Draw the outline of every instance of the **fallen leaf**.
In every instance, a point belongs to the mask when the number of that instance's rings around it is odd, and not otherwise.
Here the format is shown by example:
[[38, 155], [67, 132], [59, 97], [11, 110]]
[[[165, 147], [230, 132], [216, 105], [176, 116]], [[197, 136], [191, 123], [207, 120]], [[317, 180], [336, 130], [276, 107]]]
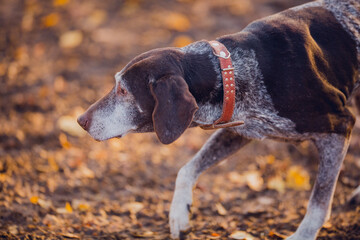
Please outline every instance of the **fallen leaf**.
[[65, 238], [76, 239], [80, 239], [80, 237], [74, 234], [70, 233], [62, 233], [61, 235], [65, 237]]
[[67, 137], [64, 133], [60, 133], [59, 137], [59, 141], [61, 145], [64, 149], [69, 149], [71, 146], [70, 142], [68, 142]]
[[70, 0], [54, 0], [53, 2], [53, 6], [57, 7], [58, 6], [63, 6], [69, 3]]
[[273, 177], [268, 179], [267, 184], [267, 188], [273, 190], [275, 190], [280, 193], [284, 193], [285, 191], [285, 182], [281, 176], [275, 176]]
[[227, 210], [225, 209], [221, 203], [216, 203], [216, 204], [215, 206], [219, 215], [225, 215], [227, 214]]
[[124, 208], [128, 211], [129, 211], [133, 214], [135, 214], [144, 208], [144, 207], [143, 203], [139, 202], [131, 202], [126, 204], [125, 203]]
[[284, 239], [288, 237], [287, 236], [277, 232], [271, 230], [268, 235], [271, 237], [275, 237]]
[[83, 35], [81, 31], [79, 30], [73, 30], [75, 31], [70, 31], [66, 32], [60, 36], [59, 45], [63, 48], [72, 48], [76, 47], [80, 45], [83, 39]]
[[181, 36], [176, 37], [173, 42], [173, 45], [176, 47], [183, 47], [193, 42], [193, 39], [188, 36], [184, 35], [179, 35]]
[[60, 19], [60, 17], [58, 13], [52, 13], [46, 16], [42, 19], [42, 22], [45, 27], [52, 27], [58, 24], [58, 23]]
[[8, 226], [8, 229], [11, 234], [16, 235], [19, 233], [18, 228], [16, 225], [12, 225]]
[[66, 202], [65, 208], [67, 212], [72, 213], [73, 211], [73, 210], [70, 203], [68, 202]]
[[228, 176], [229, 180], [233, 183], [241, 185], [245, 184], [246, 180], [244, 176], [238, 173], [238, 172], [233, 171], [228, 174]]
[[263, 179], [258, 171], [250, 171], [245, 174], [245, 176], [246, 182], [249, 188], [255, 191], [260, 191], [262, 189], [264, 181], [263, 180]]
[[326, 229], [333, 227], [332, 226], [331, 221], [330, 223], [329, 221], [325, 223], [322, 227]]
[[67, 201], [64, 208], [58, 208], [57, 207], [56, 212], [60, 214], [65, 214], [72, 213], [73, 211], [73, 210], [70, 203], [68, 202]]
[[52, 202], [49, 200], [38, 199], [38, 202], [39, 206], [40, 206], [45, 209], [50, 209], [52, 206]]
[[310, 178], [308, 173], [306, 170], [299, 166], [292, 166], [287, 172], [286, 181], [286, 185], [289, 189], [290, 188], [298, 190], [309, 190], [310, 188]]
[[244, 231], [236, 231], [232, 233], [229, 237], [232, 239], [247, 240], [251, 240], [256, 239], [253, 236]]
[[77, 122], [76, 118], [71, 116], [65, 115], [67, 116], [64, 116], [60, 117], [57, 123], [60, 129], [65, 132], [73, 136], [77, 137], [81, 137], [86, 135], [86, 131], [82, 129], [78, 123]]
[[37, 204], [39, 200], [39, 197], [37, 196], [33, 196], [30, 198], [30, 202], [33, 204]]
[[175, 30], [180, 32], [184, 32], [188, 30], [190, 27], [190, 22], [186, 16], [182, 14], [173, 12], [171, 13], [169, 13], [165, 18], [165, 23], [167, 28], [171, 30]]

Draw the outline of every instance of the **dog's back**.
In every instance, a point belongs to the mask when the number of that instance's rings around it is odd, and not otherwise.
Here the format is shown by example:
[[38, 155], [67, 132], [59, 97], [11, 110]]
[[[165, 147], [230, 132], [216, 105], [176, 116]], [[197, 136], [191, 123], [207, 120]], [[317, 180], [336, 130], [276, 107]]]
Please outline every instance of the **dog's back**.
[[[321, 4], [324, 4], [325, 8], [331, 11], [339, 22], [341, 23], [344, 28], [351, 36], [355, 40], [357, 47], [357, 54], [358, 62], [360, 62], [360, 1], [356, 0], [323, 0]], [[359, 114], [360, 112], [360, 64], [359, 69], [358, 80], [355, 85], [352, 98], [354, 96], [356, 106]]]

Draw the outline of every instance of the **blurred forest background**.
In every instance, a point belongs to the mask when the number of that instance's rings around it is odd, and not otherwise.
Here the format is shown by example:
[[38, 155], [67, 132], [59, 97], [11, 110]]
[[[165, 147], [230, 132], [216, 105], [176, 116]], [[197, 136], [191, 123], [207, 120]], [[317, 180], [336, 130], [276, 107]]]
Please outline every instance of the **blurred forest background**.
[[[161, 145], [154, 134], [129, 135], [122, 139], [96, 142], [77, 125], [76, 118], [92, 103], [111, 89], [114, 83], [114, 74], [136, 55], [154, 48], [172, 46], [180, 47], [197, 40], [206, 39], [211, 40], [221, 35], [238, 32], [251, 21], [306, 2], [301, 0], [104, 0], [2, 0], [0, 7], [0, 239], [132, 239], [136, 238], [169, 239], [168, 214], [177, 172], [199, 149], [212, 132], [198, 129], [190, 129], [174, 143], [166, 146]], [[201, 176], [194, 192], [194, 202], [192, 220], [193, 230], [184, 238], [191, 239], [242, 239], [243, 234], [248, 234], [246, 239], [280, 239], [294, 231], [305, 213], [307, 202], [317, 169], [317, 152], [310, 143], [303, 143], [297, 146], [269, 141], [251, 143], [241, 151]], [[360, 182], [360, 144], [358, 123], [339, 180], [334, 201], [332, 218], [321, 231], [319, 239], [360, 239], [360, 207], [348, 205], [347, 198]]]

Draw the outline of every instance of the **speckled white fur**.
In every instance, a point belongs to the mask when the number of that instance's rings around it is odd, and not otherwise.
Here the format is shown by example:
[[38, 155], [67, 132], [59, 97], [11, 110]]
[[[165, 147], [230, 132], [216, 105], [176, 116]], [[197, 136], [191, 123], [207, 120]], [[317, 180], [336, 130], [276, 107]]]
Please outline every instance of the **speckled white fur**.
[[319, 153], [320, 161], [317, 178], [311, 195], [306, 214], [304, 218], [295, 233], [286, 240], [315, 240], [318, 233], [324, 223], [330, 218], [332, 201], [338, 176], [349, 145], [350, 139], [340, 135], [334, 134], [318, 134], [314, 136], [314, 141]]
[[360, 62], [360, 4], [360, 0], [320, 0], [324, 7], [333, 13], [335, 17], [344, 28], [351, 36], [355, 40], [357, 47], [358, 59]]
[[[247, 89], [242, 89], [244, 96], [240, 102], [238, 93], [232, 120], [236, 121], [240, 120], [246, 123], [236, 128], [236, 131], [243, 136], [254, 139], [263, 139], [268, 137], [279, 138], [287, 138], [293, 135], [299, 137], [295, 130], [295, 125], [291, 120], [278, 116], [277, 112], [274, 107], [270, 96], [267, 92], [255, 53], [253, 50], [247, 50], [237, 49], [232, 52], [231, 60], [233, 61], [237, 92], [239, 91], [242, 82], [246, 82]], [[222, 104], [213, 105], [209, 103], [199, 104], [199, 108], [194, 117], [193, 121], [200, 124], [210, 124], [220, 117], [222, 110]], [[207, 54], [212, 55], [214, 69], [218, 74], [218, 83], [215, 88], [221, 89], [221, 77], [218, 59], [213, 57], [212, 50], [209, 45], [199, 42], [188, 46], [185, 50], [187, 52], [194, 52], [198, 51], [198, 54]]]
[[[137, 127], [134, 123], [135, 112], [140, 110], [134, 98], [131, 94], [127, 94], [126, 96], [122, 96], [117, 98], [115, 97], [110, 98], [106, 100], [106, 107], [98, 108], [94, 110], [90, 127], [88, 131], [93, 138], [97, 140], [104, 140], [118, 136], [123, 136], [135, 129]], [[115, 75], [116, 85], [113, 91], [116, 91], [118, 84], [121, 84], [122, 88], [127, 88], [123, 84], [121, 77], [121, 71]], [[114, 97], [116, 93], [113, 93]]]

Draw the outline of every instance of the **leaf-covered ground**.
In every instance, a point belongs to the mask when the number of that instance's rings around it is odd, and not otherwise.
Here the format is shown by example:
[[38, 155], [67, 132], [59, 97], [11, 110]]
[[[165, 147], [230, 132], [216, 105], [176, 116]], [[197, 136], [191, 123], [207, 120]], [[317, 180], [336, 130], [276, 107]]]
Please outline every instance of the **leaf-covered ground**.
[[[213, 39], [221, 35], [239, 31], [250, 21], [307, 1], [271, 0], [180, 0], [176, 1], [118, 0], [8, 0], [0, 3], [0, 239], [133, 239], [137, 238], [160, 239], [169, 239], [168, 214], [177, 171], [196, 153], [212, 132], [191, 128], [176, 142], [167, 146], [161, 145], [153, 134], [128, 135], [122, 139], [96, 143], [77, 126], [76, 117], [93, 102], [112, 88], [114, 74], [137, 54], [158, 47], [181, 46], [200, 39]], [[269, 141], [252, 143], [230, 158], [202, 175], [195, 189], [191, 220], [193, 228], [184, 239], [221, 239], [238, 238], [241, 233], [248, 233], [255, 239], [281, 239], [295, 230], [305, 213], [307, 202], [317, 169], [317, 156], [315, 148], [310, 143], [302, 143], [297, 146]], [[335, 195], [332, 218], [321, 231], [319, 239], [360, 239], [360, 206], [347, 204], [350, 193], [360, 182], [360, 129], [359, 125], [354, 131], [350, 149], [341, 172]]]

